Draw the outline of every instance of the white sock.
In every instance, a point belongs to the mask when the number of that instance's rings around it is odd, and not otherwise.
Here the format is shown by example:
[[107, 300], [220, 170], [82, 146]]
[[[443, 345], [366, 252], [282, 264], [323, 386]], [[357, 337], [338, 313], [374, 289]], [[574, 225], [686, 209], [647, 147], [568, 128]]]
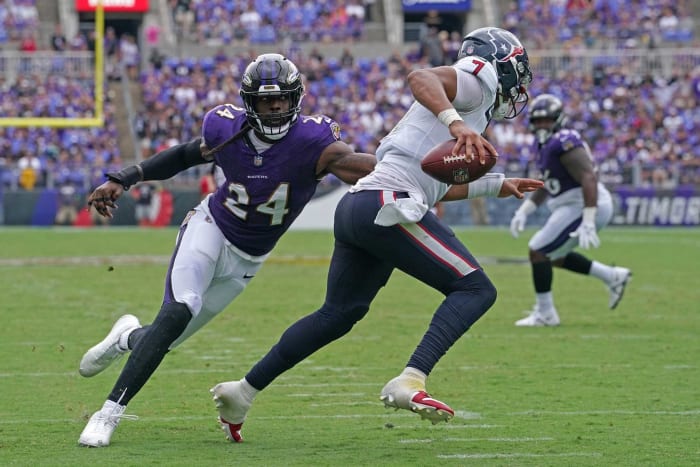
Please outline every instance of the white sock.
[[413, 379], [419, 379], [424, 385], [427, 378], [427, 375], [421, 371], [415, 368], [411, 367], [407, 367], [402, 371], [401, 375], [409, 377]]
[[242, 393], [248, 402], [252, 403], [255, 397], [260, 391], [252, 386], [245, 378], [240, 379]]
[[589, 275], [596, 277], [606, 283], [610, 283], [612, 279], [613, 273], [613, 267], [609, 266], [596, 261], [592, 261], [591, 269], [590, 270]]
[[122, 408], [126, 407], [116, 402], [110, 400], [106, 400], [102, 408], [103, 411], [110, 411], [110, 412], [116, 409]]
[[536, 293], [536, 309], [540, 311], [548, 311], [554, 308], [553, 300], [553, 296], [551, 291], [548, 292]]
[[138, 328], [132, 328], [122, 333], [119, 339], [117, 344], [120, 349], [125, 352], [130, 350], [128, 344], [130, 335]]

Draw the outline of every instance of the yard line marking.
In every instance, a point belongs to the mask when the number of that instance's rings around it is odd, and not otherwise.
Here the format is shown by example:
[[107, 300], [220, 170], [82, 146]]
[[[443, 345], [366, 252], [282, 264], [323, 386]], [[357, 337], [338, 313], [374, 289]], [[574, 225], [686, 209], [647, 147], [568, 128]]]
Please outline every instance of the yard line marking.
[[547, 415], [565, 416], [568, 415], [576, 416], [599, 415], [659, 415], [664, 416], [668, 415], [673, 416], [695, 416], [700, 415], [700, 409], [693, 409], [695, 410], [679, 411], [644, 411], [622, 410], [602, 410], [580, 411], [548, 411], [532, 410], [506, 413], [507, 415], [514, 416]]
[[522, 458], [538, 458], [555, 457], [559, 458], [564, 457], [602, 457], [602, 453], [596, 452], [571, 452], [569, 453], [537, 454], [531, 453], [494, 453], [472, 454], [439, 454], [435, 457], [442, 459], [489, 459]]
[[481, 429], [502, 428], [506, 425], [486, 424], [463, 424], [463, 425], [451, 423], [452, 424], [427, 425], [423, 424], [407, 425], [392, 425], [391, 429], [402, 430], [400, 429], [411, 430], [421, 429], [436, 430], [450, 430], [473, 429]]
[[[0, 258], [0, 266], [18, 267], [31, 266], [60, 266], [69, 265], [90, 266], [113, 265], [168, 265], [172, 256], [166, 255], [128, 255], [83, 256], [53, 257]], [[271, 255], [265, 262], [269, 264], [291, 264], [314, 265], [327, 265], [330, 261], [330, 255], [280, 255]], [[528, 258], [522, 257], [478, 256], [477, 260], [482, 264], [505, 264], [526, 265], [530, 264]]]
[[496, 437], [492, 438], [454, 438], [434, 439], [430, 438], [424, 439], [400, 439], [398, 443], [405, 444], [423, 443], [444, 442], [516, 442], [548, 441], [552, 441], [556, 438], [548, 437], [534, 437], [512, 438], [501, 438]]
[[309, 407], [319, 408], [324, 407], [350, 406], [349, 407], [364, 405], [368, 405], [375, 406], [379, 404], [379, 402], [367, 401], [356, 401], [354, 402], [343, 402], [321, 403], [313, 403], [309, 404]]
[[[291, 420], [306, 419], [310, 420], [339, 419], [381, 419], [382, 423], [388, 417], [395, 418], [403, 418], [416, 417], [416, 415], [407, 411], [403, 413], [361, 414], [312, 415], [299, 415], [299, 414], [287, 416], [259, 416], [254, 418], [257, 420]], [[0, 419], [0, 426], [5, 425], [23, 425], [21, 424], [33, 425], [38, 423], [45, 424], [85, 423], [88, 413], [85, 417], [48, 419]], [[138, 423], [163, 422], [174, 422], [191, 421], [216, 420], [216, 414], [203, 416], [155, 417], [157, 416], [139, 416]], [[427, 425], [417, 425], [416, 428], [420, 427], [432, 429], [438, 429], [441, 427], [434, 427]]]

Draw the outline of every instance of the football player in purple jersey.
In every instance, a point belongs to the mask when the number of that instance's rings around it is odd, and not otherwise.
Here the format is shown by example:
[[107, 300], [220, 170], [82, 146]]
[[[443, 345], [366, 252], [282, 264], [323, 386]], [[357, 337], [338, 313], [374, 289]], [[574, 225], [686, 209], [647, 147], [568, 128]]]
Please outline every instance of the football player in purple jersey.
[[325, 301], [319, 309], [292, 324], [263, 358], [241, 380], [219, 383], [211, 391], [229, 440], [239, 441], [241, 427], [256, 396], [280, 375], [325, 345], [347, 334], [368, 312], [372, 301], [397, 268], [443, 294], [445, 298], [436, 308], [426, 331], [401, 373], [387, 382], [380, 393], [380, 400], [388, 407], [412, 411], [436, 424], [454, 417], [454, 409], [426, 393], [427, 378], [444, 354], [496, 301], [496, 289], [474, 256], [447, 225], [428, 209], [440, 201], [452, 201], [483, 196], [500, 197], [519, 196], [543, 186], [539, 180], [506, 178], [501, 174], [490, 173], [470, 184], [448, 186], [422, 172], [421, 162], [431, 148], [452, 138], [457, 139], [452, 153], [464, 153], [475, 145], [493, 147], [480, 137], [492, 117], [512, 118], [522, 110], [528, 99], [527, 86], [532, 79], [527, 54], [517, 37], [504, 29], [488, 27], [475, 30], [464, 37], [458, 60], [453, 65], [415, 70], [408, 75], [408, 84], [416, 100], [377, 149], [378, 164], [371, 174], [359, 180], [339, 202], [334, 217], [335, 244], [328, 275]]
[[87, 351], [80, 362], [79, 373], [90, 378], [104, 370], [121, 355], [130, 351], [129, 358], [102, 408], [93, 414], [79, 438], [79, 445], [94, 447], [108, 446], [115, 429], [125, 414], [125, 407], [150, 378], [168, 351], [184, 341], [219, 313], [241, 293], [256, 274], [277, 242], [313, 196], [320, 179], [330, 173], [350, 185], [372, 170], [377, 159], [372, 155], [357, 153], [340, 139], [340, 127], [327, 115], [307, 116], [300, 114], [304, 89], [301, 75], [293, 62], [278, 54], [263, 54], [256, 58], [243, 73], [240, 94], [245, 108], [227, 104], [212, 108], [204, 117], [201, 137], [165, 150], [140, 163], [106, 175], [108, 180], [93, 191], [87, 200], [102, 216], [111, 217], [120, 196], [133, 185], [142, 181], [167, 179], [189, 167], [214, 161], [223, 171], [226, 181], [187, 215], [182, 223], [167, 273], [162, 305], [154, 321], [143, 327], [134, 315], [123, 315], [113, 326], [107, 337]]
[[512, 236], [517, 237], [524, 228], [527, 216], [546, 200], [551, 213], [546, 222], [529, 241], [529, 254], [536, 297], [535, 308], [525, 317], [515, 322], [516, 326], [557, 326], [561, 322], [554, 304], [552, 292], [553, 266], [600, 279], [607, 286], [609, 293], [609, 308], [614, 309], [620, 301], [632, 273], [626, 268], [606, 265], [592, 260], [573, 250], [578, 246], [584, 249], [595, 248], [601, 244], [596, 232], [609, 223], [614, 212], [611, 195], [602, 183], [598, 182], [594, 163], [588, 146], [577, 131], [566, 127], [567, 121], [562, 101], [552, 94], [542, 94], [532, 101], [529, 111], [529, 126], [535, 137], [534, 145], [537, 169], [541, 172], [544, 186], [525, 199], [514, 215], [510, 225]]

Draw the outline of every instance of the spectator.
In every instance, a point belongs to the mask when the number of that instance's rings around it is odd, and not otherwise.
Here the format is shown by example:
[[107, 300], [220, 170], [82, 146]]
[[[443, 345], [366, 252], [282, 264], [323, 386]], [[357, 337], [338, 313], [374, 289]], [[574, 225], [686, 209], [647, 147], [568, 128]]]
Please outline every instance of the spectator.
[[58, 206], [55, 221], [56, 225], [62, 225], [69, 226], [74, 224], [78, 217], [78, 212], [82, 197], [74, 184], [69, 181], [67, 181], [58, 187]]
[[57, 52], [61, 52], [66, 50], [68, 45], [66, 37], [63, 33], [62, 26], [59, 22], [54, 27], [54, 32], [53, 32], [50, 40], [51, 44], [51, 49]]
[[17, 166], [19, 170], [19, 186], [25, 190], [30, 191], [34, 189], [37, 184], [42, 184], [43, 180], [42, 173], [42, 169], [41, 160], [29, 151], [23, 151], [17, 162]]
[[159, 188], [157, 184], [153, 182], [144, 182], [135, 187], [132, 194], [136, 202], [135, 209], [135, 217], [139, 226], [153, 226], [157, 218], [160, 206], [160, 199], [158, 194]]

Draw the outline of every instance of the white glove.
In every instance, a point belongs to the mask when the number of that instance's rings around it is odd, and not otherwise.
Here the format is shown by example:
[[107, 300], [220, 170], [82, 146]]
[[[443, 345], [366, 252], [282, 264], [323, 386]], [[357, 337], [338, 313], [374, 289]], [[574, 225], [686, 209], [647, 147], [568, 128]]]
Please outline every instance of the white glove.
[[519, 235], [524, 229], [528, 215], [535, 211], [537, 209], [537, 205], [529, 199], [525, 199], [521, 205], [515, 213], [511, 221], [510, 226], [510, 232], [514, 238], [518, 238]]
[[595, 207], [584, 207], [583, 210], [582, 222], [576, 231], [570, 234], [571, 237], [578, 237], [579, 241], [579, 246], [584, 249], [595, 248], [600, 247], [600, 240], [597, 234], [595, 220], [597, 208]]

